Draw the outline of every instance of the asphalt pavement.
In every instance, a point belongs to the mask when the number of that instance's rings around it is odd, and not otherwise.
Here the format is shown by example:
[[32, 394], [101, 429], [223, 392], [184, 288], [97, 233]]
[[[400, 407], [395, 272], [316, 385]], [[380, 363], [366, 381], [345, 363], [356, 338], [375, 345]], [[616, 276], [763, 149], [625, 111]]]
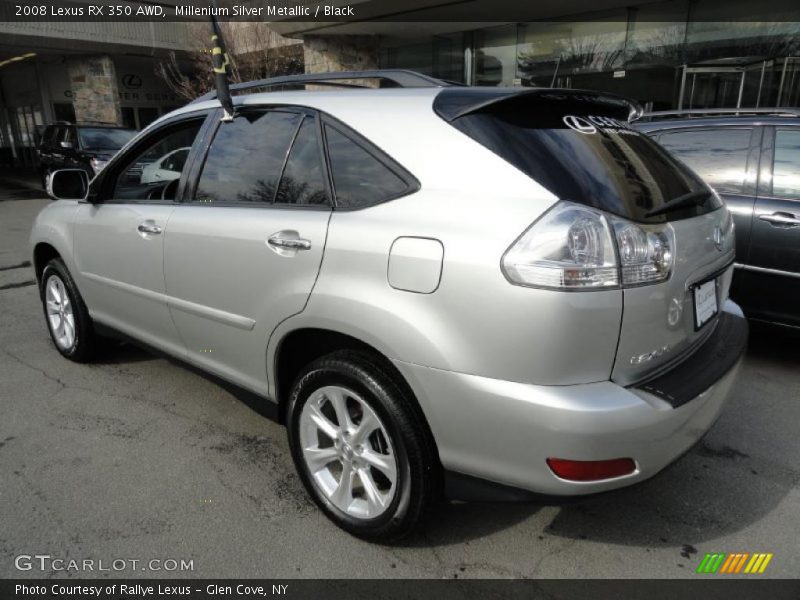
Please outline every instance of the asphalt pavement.
[[[128, 345], [115, 348], [95, 364], [78, 365], [61, 358], [49, 340], [29, 261], [27, 239], [34, 216], [48, 201], [6, 191], [0, 201], [0, 577], [90, 576], [462, 578], [479, 577], [720, 577], [694, 574], [707, 552], [769, 552], [775, 555], [762, 577], [797, 577], [800, 566], [800, 338], [771, 329], [755, 329], [741, 375], [722, 417], [703, 441], [671, 467], [642, 485], [566, 506], [523, 504], [444, 504], [421, 532], [395, 547], [374, 545], [352, 538], [328, 522], [309, 501], [293, 469], [283, 428], [267, 419], [251, 401], [186, 368]], [[17, 570], [27, 562], [16, 557], [40, 554], [59, 560], [94, 561], [94, 570]], [[191, 562], [192, 570], [148, 570], [151, 559]], [[125, 560], [124, 570], [97, 572], [100, 561]]]

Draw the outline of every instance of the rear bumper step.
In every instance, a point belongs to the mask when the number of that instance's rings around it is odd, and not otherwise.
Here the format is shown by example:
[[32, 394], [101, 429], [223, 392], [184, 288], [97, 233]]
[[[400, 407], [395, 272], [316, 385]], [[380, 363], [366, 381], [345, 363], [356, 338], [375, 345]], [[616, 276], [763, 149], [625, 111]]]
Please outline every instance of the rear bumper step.
[[677, 366], [665, 373], [631, 386], [655, 395], [663, 399], [675, 408], [682, 406], [698, 396], [717, 382], [736, 364], [745, 351], [748, 337], [748, 325], [746, 319], [727, 312], [722, 312], [720, 316], [714, 332], [702, 345]]

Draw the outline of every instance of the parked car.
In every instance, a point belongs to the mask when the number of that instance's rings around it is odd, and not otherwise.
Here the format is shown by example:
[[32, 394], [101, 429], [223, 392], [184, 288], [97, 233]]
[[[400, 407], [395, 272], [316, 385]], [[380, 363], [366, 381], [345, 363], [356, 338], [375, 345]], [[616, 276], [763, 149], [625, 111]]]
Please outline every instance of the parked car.
[[[235, 93], [278, 83], [383, 77], [408, 88], [265, 92], [236, 96], [236, 117], [228, 120], [212, 94], [152, 123], [89, 184], [83, 171], [54, 172], [49, 190], [56, 199], [36, 219], [30, 241], [47, 324], [59, 353], [82, 362], [97, 350], [97, 336], [114, 330], [259, 394], [287, 427], [291, 453], [306, 489], [325, 514], [348, 532], [372, 540], [391, 540], [410, 531], [438, 498], [521, 498], [536, 494], [574, 496], [632, 485], [654, 475], [694, 445], [721, 413], [746, 344], [747, 322], [727, 295], [733, 271], [734, 237], [730, 211], [699, 177], [627, 122], [636, 105], [618, 96], [572, 90], [469, 88], [402, 71], [284, 77], [234, 86]], [[172, 149], [191, 148], [178, 179], [150, 185], [126, 174], [156, 147], [161, 157]]]
[[74, 124], [63, 122], [58, 122], [44, 128], [38, 148], [42, 181], [46, 189], [48, 175], [57, 169], [68, 168], [79, 168], [84, 170], [90, 178], [100, 171], [114, 154], [136, 135], [136, 130], [97, 124]]
[[736, 272], [731, 291], [732, 298], [741, 306], [747, 317], [800, 328], [800, 109], [723, 109], [662, 112], [644, 116], [636, 125], [703, 177], [723, 198], [733, 216], [736, 229]]

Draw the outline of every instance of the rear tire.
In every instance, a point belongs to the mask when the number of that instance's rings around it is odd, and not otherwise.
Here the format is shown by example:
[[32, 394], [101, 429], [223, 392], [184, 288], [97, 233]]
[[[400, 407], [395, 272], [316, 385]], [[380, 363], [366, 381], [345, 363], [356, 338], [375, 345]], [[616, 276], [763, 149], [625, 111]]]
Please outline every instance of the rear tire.
[[433, 438], [415, 402], [381, 362], [369, 354], [350, 350], [335, 352], [314, 361], [301, 372], [291, 390], [287, 415], [288, 438], [295, 465], [306, 489], [316, 503], [335, 524], [357, 537], [376, 542], [392, 542], [410, 533], [427, 514], [440, 495], [441, 470]]
[[40, 293], [46, 322], [53, 342], [57, 349], [64, 357], [77, 362], [86, 362], [93, 356], [98, 347], [98, 343], [91, 318], [83, 300], [67, 268], [59, 257], [48, 262], [43, 271], [40, 284]]

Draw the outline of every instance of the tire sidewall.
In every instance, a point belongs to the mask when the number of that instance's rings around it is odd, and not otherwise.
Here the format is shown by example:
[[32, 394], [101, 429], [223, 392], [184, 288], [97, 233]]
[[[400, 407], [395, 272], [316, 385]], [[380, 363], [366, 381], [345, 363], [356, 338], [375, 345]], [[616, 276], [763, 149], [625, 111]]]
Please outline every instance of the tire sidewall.
[[[407, 442], [402, 435], [393, 416], [384, 403], [397, 407], [397, 403], [384, 386], [362, 367], [352, 363], [331, 359], [306, 373], [295, 383], [290, 400], [287, 426], [291, 452], [300, 478], [317, 505], [338, 524], [355, 535], [370, 537], [401, 523], [408, 512], [412, 490], [412, 476]], [[360, 519], [347, 514], [332, 503], [317, 486], [305, 463], [300, 442], [299, 423], [304, 406], [314, 392], [327, 385], [337, 385], [352, 390], [376, 412], [390, 437], [398, 467], [396, 490], [390, 506], [380, 516], [370, 519]]]

